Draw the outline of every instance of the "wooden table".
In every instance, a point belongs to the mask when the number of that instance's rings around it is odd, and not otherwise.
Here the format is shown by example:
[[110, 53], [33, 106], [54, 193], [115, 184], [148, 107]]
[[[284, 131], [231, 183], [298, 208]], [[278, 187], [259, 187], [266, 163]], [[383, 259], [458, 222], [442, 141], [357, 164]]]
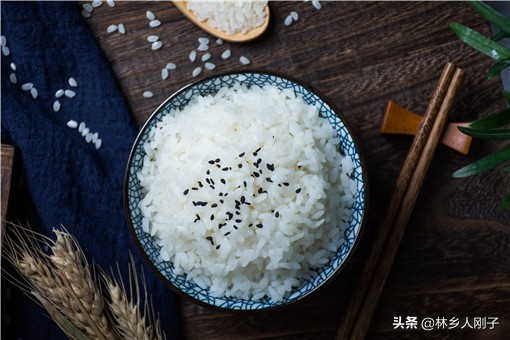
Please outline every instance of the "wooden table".
[[[451, 118], [458, 121], [474, 119], [504, 107], [499, 79], [488, 81], [485, 76], [492, 60], [466, 47], [449, 28], [451, 21], [457, 21], [489, 35], [489, 26], [464, 2], [351, 2], [322, 2], [322, 10], [316, 10], [310, 2], [271, 2], [271, 22], [267, 34], [257, 41], [243, 45], [211, 43], [212, 62], [217, 66], [214, 71], [202, 72], [201, 76], [243, 68], [238, 59], [243, 54], [251, 60], [250, 68], [259, 68], [283, 72], [308, 82], [329, 97], [344, 113], [358, 135], [368, 163], [370, 190], [370, 208], [368, 224], [353, 259], [342, 274], [316, 296], [299, 305], [284, 311], [247, 315], [213, 311], [182, 300], [185, 336], [189, 339], [234, 338], [325, 339], [333, 337], [394, 184], [398, 171], [411, 142], [409, 137], [379, 135], [379, 129], [386, 102], [392, 100], [417, 113], [423, 113], [445, 62], [451, 60], [467, 71]], [[510, 210], [498, 211], [499, 201], [510, 188], [510, 177], [498, 171], [466, 179], [452, 179], [451, 174], [457, 169], [497, 148], [498, 143], [474, 141], [469, 157], [465, 157], [441, 146], [438, 150], [388, 279], [369, 332], [369, 339], [431, 338], [502, 339], [510, 333]], [[190, 63], [187, 55], [198, 46], [197, 38], [208, 36], [191, 23], [169, 2], [117, 2], [114, 9], [106, 5], [96, 8], [88, 22], [110, 62], [138, 123], [142, 124], [154, 109], [172, 93], [193, 80], [191, 73], [201, 62]], [[450, 330], [395, 329], [394, 318], [401, 316], [405, 322], [407, 316], [439, 318], [457, 318], [460, 325]], [[473, 317], [499, 317], [495, 330], [474, 330], [465, 325], [466, 316], [473, 327]], [[161, 27], [149, 28], [145, 14], [150, 9], [162, 23]], [[164, 44], [160, 50], [152, 51], [146, 37], [156, 34]], [[109, 24], [125, 23], [126, 35], [105, 32]], [[169, 61], [178, 64], [167, 80], [161, 79], [161, 70]], [[299, 13], [299, 20], [288, 27], [283, 24], [285, 18], [293, 10]], [[227, 48], [232, 49], [232, 58], [222, 61], [219, 54]], [[144, 98], [142, 94], [147, 89], [154, 93], [153, 98]]]

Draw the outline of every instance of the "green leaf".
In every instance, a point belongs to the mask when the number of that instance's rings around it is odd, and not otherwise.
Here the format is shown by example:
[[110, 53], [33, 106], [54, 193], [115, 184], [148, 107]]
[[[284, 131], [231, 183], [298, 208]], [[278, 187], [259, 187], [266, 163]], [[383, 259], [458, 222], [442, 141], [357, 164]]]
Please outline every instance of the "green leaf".
[[505, 33], [510, 34], [510, 19], [506, 17], [492, 8], [492, 7], [480, 1], [469, 1], [472, 7], [485, 19], [499, 28]]
[[488, 116], [480, 119], [470, 124], [469, 128], [478, 129], [476, 130], [489, 129], [498, 128], [510, 123], [510, 107], [501, 111], [491, 114]]
[[508, 106], [509, 104], [510, 106], [510, 92], [506, 91], [503, 91], [502, 93], [503, 97], [505, 100]]
[[500, 207], [500, 211], [501, 210], [507, 209], [510, 205], [510, 194], [508, 194], [508, 195], [504, 197], [501, 203], [499, 209]]
[[510, 66], [510, 59], [506, 59], [498, 61], [490, 68], [487, 76], [489, 80], [493, 78], [494, 76], [498, 75], [501, 71]]
[[502, 31], [500, 31], [495, 35], [494, 35], [492, 39], [497, 42], [498, 41], [499, 41], [510, 36], [510, 34], [508, 34], [505, 32], [501, 30]]
[[496, 140], [510, 140], [510, 129], [500, 129], [482, 130], [459, 126], [458, 129], [465, 134], [471, 136], [475, 138], [483, 139]]
[[492, 40], [487, 38], [481, 34], [465, 26], [455, 22], [451, 23], [451, 27], [461, 40], [473, 48], [481, 52], [498, 61], [510, 58], [510, 50], [496, 42]]
[[510, 160], [510, 143], [502, 148], [494, 152], [475, 162], [460, 169], [453, 173], [452, 176], [456, 178], [472, 176], [486, 171], [495, 167], [501, 164], [506, 161]]

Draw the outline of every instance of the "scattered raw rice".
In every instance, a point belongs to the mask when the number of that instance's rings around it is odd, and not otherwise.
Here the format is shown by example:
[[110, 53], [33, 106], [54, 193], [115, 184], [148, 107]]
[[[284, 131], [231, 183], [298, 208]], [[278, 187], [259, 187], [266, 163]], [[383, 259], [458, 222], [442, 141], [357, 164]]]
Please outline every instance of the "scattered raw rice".
[[152, 20], [149, 22], [149, 26], [152, 28], [157, 27], [161, 25], [161, 22], [158, 20]]
[[320, 10], [322, 6], [319, 0], [312, 0], [312, 5], [318, 10]]
[[239, 59], [239, 62], [240, 60], [241, 64], [246, 65], [250, 64], [250, 60], [246, 57], [245, 56], [241, 56]]
[[106, 3], [111, 7], [115, 7], [115, 1], [113, 0], [106, 0]]
[[67, 123], [67, 126], [70, 128], [76, 128], [78, 127], [78, 123], [77, 122], [73, 120], [69, 120]]
[[11, 62], [10, 64], [10, 68], [14, 71], [18, 70], [17, 69], [16, 65], [14, 64], [16, 63]]
[[0, 38], [0, 45], [1, 47], [5, 47], [6, 45], [6, 37], [3, 35], [1, 35]]
[[216, 45], [222, 45], [223, 44], [223, 40], [219, 38], [216, 40]]
[[31, 96], [34, 98], [32, 99], [36, 99], [38, 95], [38, 92], [36, 88], [34, 87], [33, 86], [30, 90]]
[[21, 88], [23, 89], [21, 90], [27, 91], [33, 88], [33, 83], [26, 83], [22, 84]]
[[96, 8], [97, 7], [98, 7], [102, 5], [102, 1], [100, 0], [93, 0], [92, 3], [92, 7]]
[[87, 127], [86, 127], [81, 131], [81, 135], [84, 137], [89, 133], [90, 129]]
[[64, 94], [64, 90], [62, 89], [60, 89], [56, 91], [55, 96], [57, 98], [59, 98], [63, 96]]
[[94, 12], [93, 11], [93, 8], [91, 4], [86, 3], [82, 5], [82, 8], [86, 11], [90, 13]]
[[299, 16], [297, 12], [293, 11], [290, 13], [290, 15], [292, 18], [292, 19], [297, 21], [299, 18]]
[[223, 1], [205, 2], [202, 0], [187, 0], [187, 8], [195, 14], [199, 21], [208, 21], [208, 24], [225, 32], [230, 35], [240, 32], [245, 33], [263, 24], [265, 17], [264, 8], [267, 4], [267, 1], [254, 0], [248, 1]]
[[10, 55], [10, 51], [9, 47], [5, 46], [2, 46], [2, 53], [4, 56], [8, 56]]
[[213, 70], [216, 66], [215, 64], [210, 62], [206, 62], [204, 65], [205, 68], [209, 70]]
[[204, 51], [208, 50], [209, 46], [206, 44], [202, 44], [198, 46], [197, 50], [200, 51]]
[[102, 142], [102, 140], [98, 138], [94, 144], [95, 144], [96, 151], [97, 150], [100, 148], [101, 148]]
[[153, 97], [153, 93], [150, 91], [144, 91], [143, 93], [143, 97], [148, 98], [149, 98]]
[[339, 140], [327, 119], [321, 118], [317, 107], [309, 105], [290, 89], [281, 90], [273, 86], [247, 88], [236, 83], [233, 88], [222, 88], [216, 94], [194, 99], [182, 109], [173, 109], [158, 122], [143, 147], [146, 153], [138, 178], [145, 196], [139, 204], [144, 232], [149, 233], [160, 248], [160, 260], [172, 262], [175, 274], [185, 275], [186, 279], [207, 290], [214, 296], [228, 296], [246, 299], [260, 299], [267, 296], [270, 301], [281, 301], [295, 287], [299, 286], [312, 275], [315, 268], [323, 267], [344, 241], [344, 233], [352, 213], [356, 183], [350, 177], [353, 167], [350, 157], [341, 155], [337, 148]]
[[204, 45], [208, 45], [210, 41], [208, 40], [210, 39], [203, 37], [202, 37], [198, 38], [198, 40], [199, 44]]
[[196, 60], [197, 52], [194, 50], [190, 52], [189, 56], [189, 60], [192, 62], [194, 62]]
[[[57, 112], [60, 110], [61, 106], [61, 105], [59, 101], [60, 100], [55, 100], [53, 104], [53, 109], [56, 113]], [[69, 126], [69, 123], [68, 124]]]
[[124, 34], [126, 33], [124, 24], [122, 23], [118, 25], [118, 30], [120, 34]]
[[209, 53], [207, 53], [203, 55], [202, 54], [201, 61], [204, 62], [210, 59], [211, 58], [211, 54]]
[[64, 92], [65, 96], [69, 98], [71, 98], [75, 97], [76, 93], [76, 92], [72, 90], [67, 90], [67, 88]]
[[86, 124], [83, 122], [81, 122], [78, 127], [78, 132], [80, 132], [80, 133], [86, 128]]
[[196, 77], [197, 76], [201, 73], [202, 69], [201, 67], [196, 67], [192, 72], [192, 77]]
[[152, 42], [151, 48], [152, 50], [156, 50], [162, 47], [162, 43], [161, 41], [157, 41], [153, 43]]
[[91, 17], [91, 13], [85, 10], [83, 10], [82, 9], [81, 14], [84, 18], [89, 18]]
[[11, 83], [16, 84], [17, 82], [17, 78], [15, 73], [10, 73], [9, 77], [11, 82]]
[[231, 51], [232, 50], [228, 49], [226, 50], [221, 54], [221, 58], [225, 60], [226, 59], [228, 59], [231, 55]]
[[291, 15], [289, 15], [285, 18], [284, 23], [285, 26], [290, 26], [292, 24], [293, 20], [293, 19]]
[[92, 140], [92, 136], [94, 135], [90, 132], [86, 134], [85, 139], [87, 143], [90, 143]]
[[68, 80], [69, 85], [72, 87], [77, 87], [78, 85], [76, 80], [72, 77], [71, 76]]
[[161, 71], [161, 76], [163, 80], [166, 80], [169, 76], [169, 72], [167, 68], [163, 68]]
[[167, 69], [172, 70], [176, 69], [176, 64], [172, 63], [168, 63], [166, 66]]
[[98, 140], [98, 136], [99, 136], [97, 132], [95, 132], [92, 136], [92, 143], [94, 143]]
[[149, 11], [147, 11], [146, 14], [146, 18], [150, 20], [154, 20], [155, 18], [155, 16], [153, 12]]
[[159, 40], [159, 36], [155, 35], [150, 35], [147, 37], [147, 41], [152, 43], [155, 42]]
[[112, 33], [117, 30], [118, 27], [116, 26], [118, 25], [112, 24], [108, 26], [106, 30], [108, 34], [109, 33]]

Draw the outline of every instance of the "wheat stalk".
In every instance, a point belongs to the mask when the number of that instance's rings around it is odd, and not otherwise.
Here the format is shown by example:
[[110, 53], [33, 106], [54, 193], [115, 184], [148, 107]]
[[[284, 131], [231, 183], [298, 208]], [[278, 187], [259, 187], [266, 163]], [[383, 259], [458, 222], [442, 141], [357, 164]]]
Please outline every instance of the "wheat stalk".
[[[122, 280], [119, 267], [118, 270], [120, 280], [112, 279], [107, 275], [103, 274], [103, 279], [111, 300], [108, 301], [109, 309], [116, 323], [117, 329], [123, 339], [149, 340], [150, 339], [167, 339], [161, 330], [159, 321], [155, 318], [153, 309], [149, 307], [146, 285], [142, 285], [145, 293], [143, 308], [143, 315], [141, 310], [140, 289], [139, 282], [137, 278], [136, 269], [132, 258], [128, 268], [129, 284], [129, 288], [130, 296], [128, 297], [124, 284]], [[151, 326], [151, 320], [155, 320], [155, 324]]]

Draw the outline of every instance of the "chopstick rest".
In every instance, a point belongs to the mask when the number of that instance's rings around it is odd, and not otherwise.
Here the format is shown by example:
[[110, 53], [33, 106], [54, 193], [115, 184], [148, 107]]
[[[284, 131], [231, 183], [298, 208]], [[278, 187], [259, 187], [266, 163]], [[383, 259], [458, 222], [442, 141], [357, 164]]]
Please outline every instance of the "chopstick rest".
[[[409, 111], [392, 101], [388, 101], [381, 128], [381, 134], [394, 134], [415, 135], [418, 131], [423, 121], [423, 117]], [[462, 133], [457, 127], [462, 126], [467, 127], [471, 123], [451, 123], [447, 125], [441, 139], [441, 143], [458, 152], [464, 155], [468, 154], [471, 145], [472, 137]]]
[[446, 126], [447, 117], [457, 94], [464, 71], [458, 68], [451, 63], [447, 63], [443, 71], [424, 115], [424, 119], [415, 137], [397, 178], [395, 189], [377, 232], [376, 236], [367, 256], [348, 306], [342, 309], [346, 312], [342, 317], [335, 339], [341, 340], [348, 339], [364, 339], [367, 332], [386, 280], [394, 260], [396, 253], [432, 159], [433, 155]]

